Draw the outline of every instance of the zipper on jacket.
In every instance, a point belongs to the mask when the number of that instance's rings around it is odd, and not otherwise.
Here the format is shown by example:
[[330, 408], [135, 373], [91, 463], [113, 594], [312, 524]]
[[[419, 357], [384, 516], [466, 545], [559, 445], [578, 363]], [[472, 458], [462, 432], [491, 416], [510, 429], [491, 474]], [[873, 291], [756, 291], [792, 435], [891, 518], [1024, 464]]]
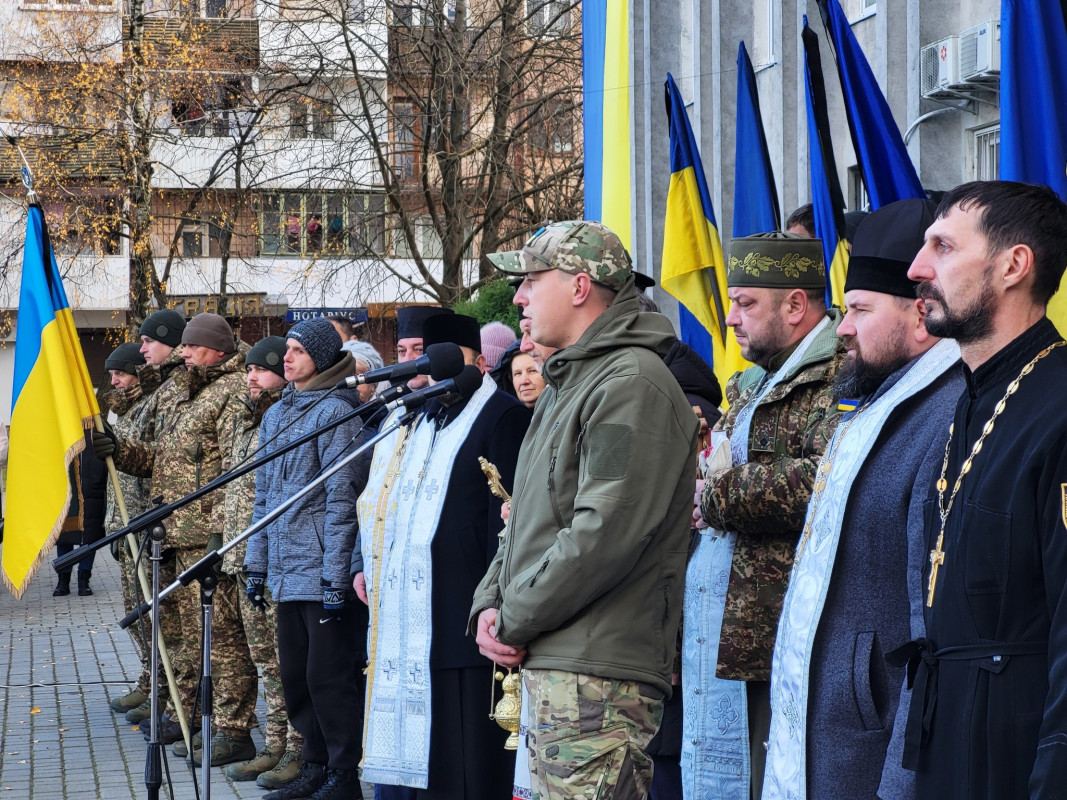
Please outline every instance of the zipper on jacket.
[[580, 456], [583, 439], [587, 431], [589, 424], [587, 421], [581, 428], [577, 438], [574, 452], [575, 456]]
[[557, 455], [553, 452], [550, 463], [547, 486], [554, 515], [558, 528], [562, 529], [564, 525], [557, 500], [554, 477], [554, 471], [557, 460]]

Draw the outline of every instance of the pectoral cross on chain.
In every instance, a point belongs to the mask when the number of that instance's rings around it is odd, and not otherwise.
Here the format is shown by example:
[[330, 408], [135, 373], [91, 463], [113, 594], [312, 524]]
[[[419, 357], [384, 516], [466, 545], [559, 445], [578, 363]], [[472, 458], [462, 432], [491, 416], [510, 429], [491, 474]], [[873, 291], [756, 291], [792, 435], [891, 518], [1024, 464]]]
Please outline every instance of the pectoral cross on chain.
[[936, 588], [938, 572], [939, 568], [944, 564], [945, 558], [945, 553], [942, 548], [944, 539], [944, 529], [942, 529], [938, 537], [935, 549], [930, 551], [929, 559], [931, 568], [928, 584], [928, 588], [927, 607], [932, 607]]

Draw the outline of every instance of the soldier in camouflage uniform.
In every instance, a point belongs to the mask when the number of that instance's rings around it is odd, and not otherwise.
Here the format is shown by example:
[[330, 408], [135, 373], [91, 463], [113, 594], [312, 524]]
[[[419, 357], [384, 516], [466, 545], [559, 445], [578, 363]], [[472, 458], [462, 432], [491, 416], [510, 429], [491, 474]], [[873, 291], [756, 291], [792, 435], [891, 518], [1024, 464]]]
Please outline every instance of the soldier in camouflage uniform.
[[[112, 352], [105, 362], [105, 368], [109, 373], [112, 388], [100, 397], [101, 407], [114, 414], [113, 427], [119, 437], [140, 439], [140, 430], [145, 421], [143, 412], [149, 396], [143, 390], [136, 372], [146, 364], [138, 343], [125, 343]], [[115, 712], [135, 715], [140, 722], [139, 708], [148, 698], [150, 687], [148, 627], [146, 618], [142, 624], [131, 625], [128, 630], [141, 659], [142, 668], [135, 688], [126, 695], [111, 700], [110, 705]], [[129, 612], [140, 603], [140, 588], [137, 584], [136, 567], [133, 558], [124, 542], [112, 542], [111, 550], [120, 564], [120, 575], [125, 611]], [[148, 480], [118, 472], [119, 484], [129, 517], [133, 518], [147, 509], [150, 500]], [[107, 489], [106, 533], [110, 534], [124, 526], [117, 506], [114, 488], [109, 481]]]
[[[155, 406], [148, 399], [178, 369], [185, 369], [180, 342], [187, 321], [172, 309], [164, 309], [147, 316], [139, 330], [140, 342], [139, 353], [145, 364], [137, 368], [137, 384], [141, 399], [137, 403], [136, 426], [128, 430], [123, 438], [138, 440], [152, 437]], [[136, 689], [130, 698], [115, 698], [112, 706], [117, 712], [116, 703], [125, 708], [127, 721], [136, 724], [150, 716], [150, 700], [146, 697], [137, 707], [129, 707], [139, 693]], [[121, 547], [118, 555], [123, 558], [124, 574], [129, 576], [123, 586], [125, 602], [132, 608], [137, 602], [136, 572], [132, 557]], [[142, 662], [143, 668], [139, 683], [147, 687], [150, 682], [147, 663], [150, 656], [149, 641], [150, 633], [147, 626], [139, 623], [129, 628], [133, 635], [143, 638]], [[164, 641], [179, 642], [181, 629], [176, 614], [160, 613], [160, 632]], [[145, 502], [152, 497], [149, 478], [126, 475], [117, 465], [119, 477], [140, 484], [140, 496]], [[174, 581], [173, 560], [161, 564], [161, 586]], [[168, 702], [169, 690], [161, 666], [160, 695], [162, 707]], [[109, 525], [122, 526], [116, 506], [109, 511]], [[120, 417], [116, 430], [122, 428], [121, 420], [130, 418], [132, 408]], [[131, 519], [137, 513], [130, 504], [137, 502], [126, 499]], [[120, 398], [115, 398], [121, 407], [134, 400]], [[163, 610], [174, 607], [168, 598], [163, 604]], [[167, 651], [173, 662], [174, 654]]]
[[[770, 662], [779, 618], [796, 545], [804, 520], [818, 464], [839, 418], [831, 384], [846, 355], [835, 334], [841, 313], [826, 309], [824, 294], [826, 281], [820, 241], [777, 232], [736, 239], [731, 244], [727, 283], [733, 304], [726, 321], [735, 331], [743, 355], [756, 365], [732, 377], [725, 388], [729, 409], [712, 430], [729, 435], [733, 467], [709, 475], [699, 488], [698, 526], [736, 533], [718, 648], [717, 678], [746, 682], [752, 778], [750, 796], [760, 797], [769, 715]], [[709, 693], [711, 676], [692, 679], [683, 674], [687, 700], [692, 692]], [[683, 740], [699, 749], [702, 737], [686, 730]]]
[[[264, 788], [277, 788], [298, 775], [302, 764], [300, 757], [302, 738], [288, 722], [278, 664], [276, 636], [276, 610], [272, 604], [265, 613], [257, 612], [245, 596], [243, 565], [246, 545], [242, 543], [225, 554], [218, 594], [226, 596], [223, 606], [216, 605], [214, 629], [230, 638], [244, 652], [227, 655], [213, 665], [216, 686], [222, 686], [225, 694], [236, 697], [245, 692], [241, 705], [255, 704], [257, 691], [256, 668], [262, 672], [267, 709], [264, 748], [248, 761], [230, 764], [224, 772], [235, 781], [259, 780]], [[257, 456], [259, 426], [264, 411], [277, 401], [285, 384], [283, 365], [285, 339], [273, 335], [262, 340], [252, 347], [245, 359], [248, 393], [241, 397], [246, 412], [238, 419], [231, 452], [226, 461], [227, 470]], [[227, 484], [225, 499], [224, 542], [228, 543], [251, 524], [255, 495], [255, 475], [249, 473]], [[247, 681], [249, 661], [253, 663], [250, 686]]]
[[[218, 315], [204, 313], [193, 318], [182, 333], [184, 369], [176, 369], [149, 400], [146, 412], [153, 422], [141, 440], [123, 439], [116, 441], [113, 432], [93, 437], [98, 456], [106, 456], [111, 445], [118, 469], [142, 477], [151, 477], [153, 493], [170, 502], [195, 490], [220, 475], [223, 455], [230, 452], [237, 418], [243, 413], [239, 397], [244, 391], [243, 355], [248, 345], [238, 345], [228, 324]], [[180, 696], [169, 700], [167, 711], [172, 712], [177, 701], [190, 713], [193, 709], [197, 686], [201, 607], [197, 584], [174, 591], [160, 610], [161, 633], [172, 658]], [[222, 543], [223, 507], [221, 497], [208, 496], [175, 512], [166, 522], [167, 533], [164, 548], [173, 552], [173, 570], [179, 574]], [[160, 739], [167, 743], [180, 741], [183, 733], [171, 712], [160, 730]], [[254, 754], [255, 746], [247, 737], [233, 744], [241, 760]]]
[[534, 234], [522, 251], [489, 255], [497, 269], [524, 276], [514, 301], [531, 321], [531, 336], [541, 346], [556, 349], [543, 365], [546, 383], [519, 455], [515, 490], [502, 546], [475, 594], [469, 624], [482, 653], [504, 667], [524, 665], [530, 712], [528, 741], [533, 798], [645, 798], [653, 771], [647, 747], [660, 725], [665, 697], [669, 695], [688, 544], [698, 424], [687, 399], [661, 359], [676, 338], [670, 322], [656, 313], [640, 313], [629, 255], [616, 235], [598, 222], [553, 223]]

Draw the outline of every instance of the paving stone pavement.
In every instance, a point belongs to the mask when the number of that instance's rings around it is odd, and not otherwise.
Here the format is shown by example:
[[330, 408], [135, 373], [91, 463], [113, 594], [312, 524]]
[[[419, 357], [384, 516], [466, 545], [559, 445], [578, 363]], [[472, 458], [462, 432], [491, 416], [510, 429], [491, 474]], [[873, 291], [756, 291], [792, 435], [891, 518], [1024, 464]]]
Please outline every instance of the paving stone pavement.
[[[148, 797], [144, 776], [146, 746], [141, 731], [110, 710], [109, 700], [126, 693], [139, 672], [139, 662], [130, 635], [117, 624], [123, 613], [118, 566], [106, 549], [97, 555], [92, 578], [93, 597], [77, 597], [76, 580], [69, 597], [52, 598], [56, 578], [48, 560], [42, 567], [20, 602], [0, 587], [0, 800], [106, 800]], [[266, 792], [253, 782], [232, 783], [219, 768], [213, 768], [210, 793], [212, 800], [257, 800]], [[168, 750], [167, 756], [174, 792], [168, 794], [165, 775], [161, 797], [190, 800], [196, 797], [194, 780], [185, 761]], [[256, 715], [263, 720], [265, 705], [261, 693]], [[259, 748], [264, 741], [258, 728], [251, 733]], [[199, 730], [199, 718], [192, 725]]]

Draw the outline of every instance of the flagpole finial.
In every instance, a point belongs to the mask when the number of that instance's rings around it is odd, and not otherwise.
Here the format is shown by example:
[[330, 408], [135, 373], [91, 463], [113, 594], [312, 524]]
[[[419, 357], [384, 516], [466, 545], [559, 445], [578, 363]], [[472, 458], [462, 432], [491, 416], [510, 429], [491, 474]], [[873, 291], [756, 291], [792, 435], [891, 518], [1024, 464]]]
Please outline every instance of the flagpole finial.
[[18, 142], [15, 136], [7, 134], [6, 138], [9, 144], [17, 150], [23, 163], [23, 166], [20, 171], [22, 183], [27, 190], [27, 198], [30, 203], [37, 202], [37, 197], [33, 185], [33, 177], [31, 168], [24, 152]]

